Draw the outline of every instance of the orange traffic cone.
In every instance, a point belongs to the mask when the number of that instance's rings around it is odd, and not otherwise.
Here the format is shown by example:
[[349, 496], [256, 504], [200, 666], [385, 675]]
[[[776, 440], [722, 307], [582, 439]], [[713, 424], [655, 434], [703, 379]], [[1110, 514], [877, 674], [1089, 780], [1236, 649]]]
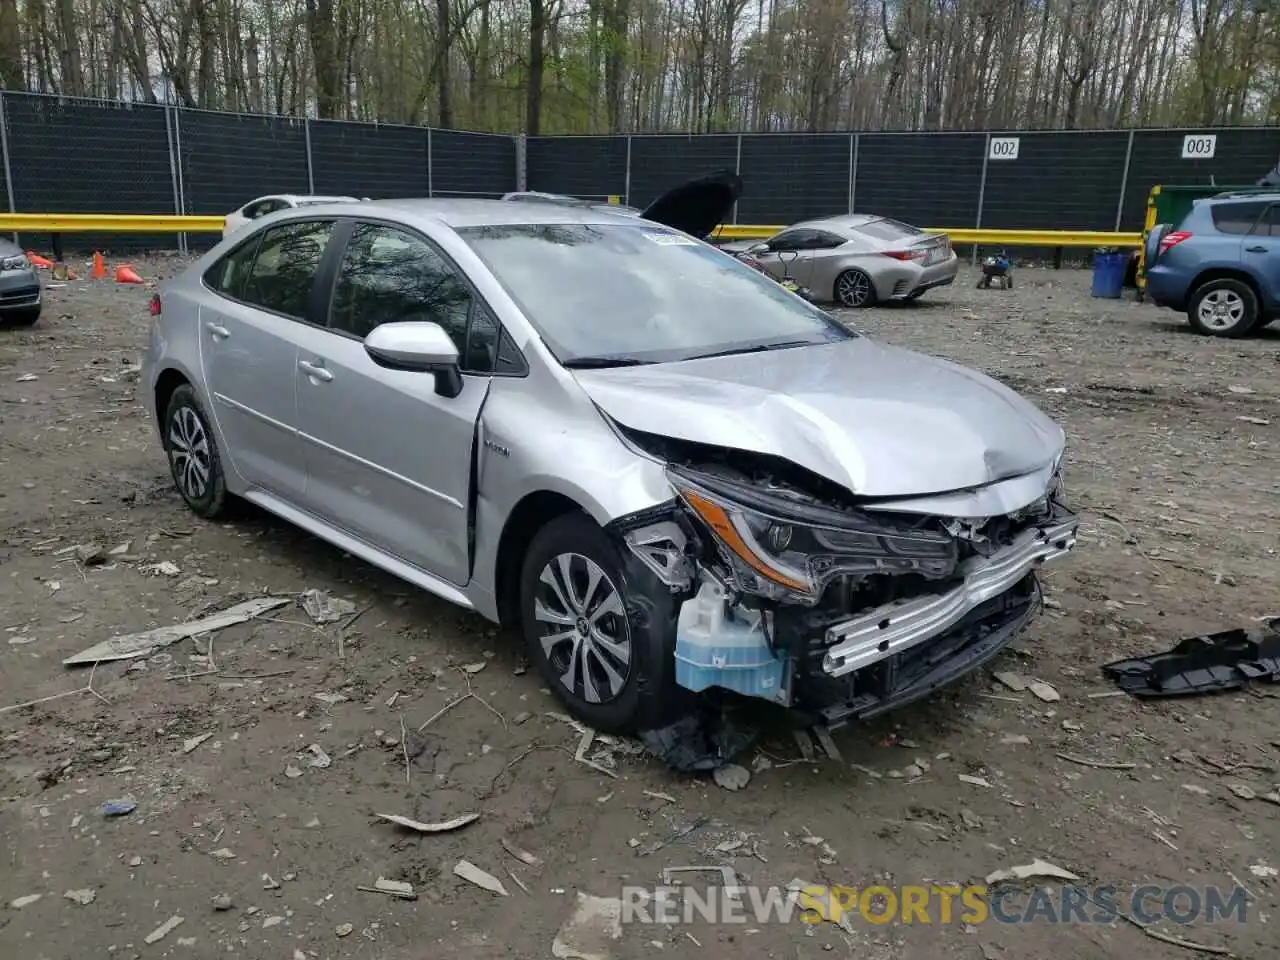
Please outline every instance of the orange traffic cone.
[[117, 283], [126, 284], [142, 284], [145, 282], [137, 272], [130, 265], [122, 265], [117, 268], [115, 275], [115, 279]]
[[104, 258], [100, 252], [95, 252], [93, 258], [92, 268], [90, 276], [93, 280], [106, 279], [107, 273]]
[[52, 261], [37, 254], [33, 251], [27, 251], [26, 256], [33, 266], [43, 269], [50, 269], [53, 265]]

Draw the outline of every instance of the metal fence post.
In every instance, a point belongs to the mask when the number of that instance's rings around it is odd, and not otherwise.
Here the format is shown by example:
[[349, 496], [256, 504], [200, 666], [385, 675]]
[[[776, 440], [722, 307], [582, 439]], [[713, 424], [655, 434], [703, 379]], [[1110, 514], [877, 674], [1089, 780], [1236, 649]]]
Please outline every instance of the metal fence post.
[[626, 154], [624, 180], [624, 203], [630, 205], [631, 169], [632, 141], [632, 136], [627, 135], [626, 140]]
[[[7, 112], [3, 92], [0, 92], [0, 149], [3, 153], [3, 165], [9, 213], [16, 213], [15, 198], [11, 167]], [[15, 245], [20, 241], [16, 230], [12, 235]]]
[[528, 174], [527, 170], [528, 154], [528, 140], [526, 135], [522, 133], [515, 137], [516, 157], [516, 174], [515, 191], [523, 192], [528, 189]]
[[[173, 187], [175, 216], [185, 216], [185, 193], [182, 168], [180, 124], [180, 107], [165, 106], [166, 126], [169, 142], [169, 153], [171, 180]], [[186, 256], [188, 252], [187, 234], [181, 231], [178, 235], [178, 249], [181, 256]]]
[[427, 175], [428, 197], [433, 197], [433, 164], [432, 141], [432, 127], [427, 127], [427, 141], [426, 145], [427, 149]]
[[[741, 169], [742, 149], [743, 135], [740, 133], [736, 135], [736, 145], [735, 174], [741, 177]], [[736, 199], [733, 204], [732, 215], [732, 224], [738, 224], [738, 202]]]
[[1127, 147], [1115, 219], [1115, 232], [1120, 232], [1128, 178], [1133, 150], [1135, 131], [1131, 128], [1128, 135]]
[[310, 124], [309, 118], [304, 118], [304, 130], [306, 163], [308, 184], [308, 192], [314, 195], [316, 191], [315, 189], [312, 147]]
[[860, 133], [853, 133], [850, 137], [848, 182], [848, 212], [851, 216], [856, 211], [856, 191], [858, 158], [860, 145]]
[[[984, 144], [978, 200], [975, 229], [981, 229], [989, 158], [990, 154], [991, 134], [987, 132], [984, 139]], [[971, 266], [976, 266], [978, 249], [978, 244], [974, 242], [971, 253]]]

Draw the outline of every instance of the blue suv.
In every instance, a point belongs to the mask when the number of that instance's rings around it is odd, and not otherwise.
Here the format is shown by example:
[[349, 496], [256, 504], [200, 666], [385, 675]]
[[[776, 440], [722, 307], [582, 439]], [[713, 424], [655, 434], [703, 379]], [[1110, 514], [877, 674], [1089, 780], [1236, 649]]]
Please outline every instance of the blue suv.
[[1223, 194], [1194, 202], [1191, 212], [1172, 229], [1168, 224], [1157, 225], [1149, 232], [1145, 252], [1147, 295], [1155, 304], [1186, 312], [1191, 326], [1199, 333], [1219, 337], [1242, 338], [1280, 317], [1280, 190]]

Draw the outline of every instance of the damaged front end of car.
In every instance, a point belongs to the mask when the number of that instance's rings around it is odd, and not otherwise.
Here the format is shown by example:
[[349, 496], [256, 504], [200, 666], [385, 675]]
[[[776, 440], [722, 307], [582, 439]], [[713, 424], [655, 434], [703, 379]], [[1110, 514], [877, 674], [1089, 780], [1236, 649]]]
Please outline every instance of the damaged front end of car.
[[939, 515], [920, 509], [939, 501], [861, 501], [845, 489], [782, 459], [715, 448], [626, 430], [628, 441], [663, 461], [676, 498], [668, 505], [616, 525], [631, 558], [647, 567], [681, 600], [674, 647], [676, 683], [695, 692], [717, 687], [803, 711], [831, 727], [871, 717], [926, 696], [991, 659], [1040, 611], [1038, 568], [1065, 556], [1075, 544], [1078, 518], [1065, 507], [1060, 460], [1043, 473], [1048, 482], [1029, 501], [1001, 515]]

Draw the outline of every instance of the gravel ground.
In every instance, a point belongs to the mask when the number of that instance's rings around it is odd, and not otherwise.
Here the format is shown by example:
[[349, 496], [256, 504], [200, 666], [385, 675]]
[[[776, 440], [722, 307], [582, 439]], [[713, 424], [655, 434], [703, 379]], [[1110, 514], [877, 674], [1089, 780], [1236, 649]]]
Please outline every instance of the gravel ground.
[[[1158, 923], [1155, 930], [1248, 957], [1275, 956], [1274, 912], [1280, 856], [1280, 807], [1261, 798], [1280, 780], [1275, 701], [1268, 690], [1145, 704], [1107, 692], [1098, 664], [1280, 611], [1280, 558], [1276, 557], [1280, 338], [1225, 342], [1193, 337], [1179, 317], [1144, 305], [1089, 300], [1087, 274], [1025, 269], [1015, 291], [975, 291], [971, 276], [911, 307], [860, 312], [851, 321], [874, 336], [982, 368], [1031, 396], [1068, 427], [1070, 496], [1084, 519], [1076, 556], [1047, 574], [1048, 614], [994, 666], [1044, 680], [1062, 694], [1052, 704], [999, 686], [986, 671], [884, 721], [836, 732], [842, 760], [804, 761], [790, 736], [767, 739], [741, 792], [670, 773], [655, 761], [605, 747], [613, 778], [574, 761], [577, 739], [510, 637], [264, 515], [209, 525], [187, 513], [174, 493], [130, 374], [144, 335], [148, 289], [78, 281], [50, 291], [44, 320], [33, 331], [0, 331], [1, 705], [57, 697], [0, 713], [0, 831], [10, 862], [0, 881], [0, 956], [317, 958], [546, 957], [579, 892], [618, 897], [622, 883], [654, 885], [665, 866], [728, 863], [750, 884], [963, 884], [1038, 857], [1121, 893], [1142, 885], [1248, 887], [1247, 922]], [[943, 922], [935, 908], [929, 923], [631, 925], [609, 949], [614, 958], [724, 956], [728, 948], [775, 958], [1165, 958], [1197, 955], [1126, 924], [1022, 924]], [[357, 619], [317, 628], [297, 606], [218, 633], [211, 643], [183, 641], [146, 660], [72, 671], [61, 659], [111, 635], [172, 623], [255, 596], [312, 588], [352, 601]], [[480, 819], [456, 831], [416, 837], [375, 819], [382, 812], [431, 822], [476, 812]], [[472, 886], [453, 873], [463, 858], [502, 880], [509, 898]], [[414, 884], [414, 902], [362, 890], [381, 877]], [[87, 567], [67, 548], [89, 543], [125, 550]], [[149, 279], [179, 268], [176, 260], [138, 261]], [[132, 800], [132, 814], [105, 818], [104, 802]], [[538, 857], [526, 865], [503, 850], [504, 838]], [[890, 776], [921, 759], [919, 777]], [[332, 762], [313, 766], [315, 743]], [[145, 942], [172, 917], [183, 922]]]

